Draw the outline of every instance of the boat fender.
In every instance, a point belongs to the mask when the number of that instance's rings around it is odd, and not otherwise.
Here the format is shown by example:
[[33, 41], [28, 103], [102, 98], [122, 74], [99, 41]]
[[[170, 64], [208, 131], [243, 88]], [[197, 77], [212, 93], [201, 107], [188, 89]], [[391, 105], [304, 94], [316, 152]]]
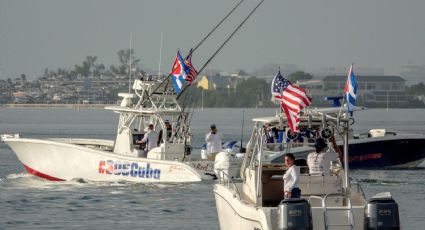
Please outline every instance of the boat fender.
[[278, 230], [297, 230], [302, 229], [309, 230], [313, 229], [312, 222], [311, 207], [307, 200], [303, 199], [296, 198], [292, 199], [288, 199], [282, 200], [278, 207]]
[[364, 229], [368, 230], [387, 229], [400, 229], [400, 225], [398, 205], [392, 198], [371, 198], [365, 207], [365, 214]]

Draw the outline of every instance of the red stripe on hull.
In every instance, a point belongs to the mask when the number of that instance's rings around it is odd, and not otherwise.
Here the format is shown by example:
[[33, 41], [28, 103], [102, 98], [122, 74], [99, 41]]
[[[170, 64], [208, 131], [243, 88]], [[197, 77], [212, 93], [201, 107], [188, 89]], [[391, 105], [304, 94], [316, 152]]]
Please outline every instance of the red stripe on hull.
[[63, 181], [65, 180], [61, 179], [47, 175], [37, 171], [31, 168], [24, 164], [23, 165], [25, 168], [29, 173], [39, 177], [42, 178], [52, 181]]

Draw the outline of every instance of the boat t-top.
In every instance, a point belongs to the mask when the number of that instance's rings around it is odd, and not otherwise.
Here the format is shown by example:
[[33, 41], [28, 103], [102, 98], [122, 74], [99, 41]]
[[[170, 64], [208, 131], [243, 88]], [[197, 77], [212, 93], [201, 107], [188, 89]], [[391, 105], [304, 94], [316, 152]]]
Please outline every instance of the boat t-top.
[[[284, 198], [283, 184], [284, 186], [283, 176], [288, 168], [283, 163], [272, 163], [264, 157], [272, 151], [286, 151], [277, 144], [267, 144], [267, 128], [288, 129], [288, 123], [284, 113], [269, 117], [253, 118], [254, 125], [250, 139], [247, 145], [246, 152], [240, 171], [240, 178], [232, 178], [228, 175], [226, 170], [219, 171], [218, 183], [214, 186], [214, 191], [218, 216], [221, 229], [250, 229], [255, 230], [286, 229], [400, 229], [397, 204], [388, 192], [379, 193], [367, 200], [359, 184], [354, 184], [349, 177], [348, 162], [343, 159], [348, 159], [348, 137], [350, 129], [350, 119], [343, 115], [336, 113], [328, 113], [315, 110], [305, 110], [300, 116], [300, 130], [308, 130], [325, 134], [329, 130], [342, 137], [344, 144], [344, 151], [340, 161], [330, 167], [330, 175], [310, 175], [308, 167], [301, 164], [295, 168], [299, 171], [299, 187], [301, 191], [301, 198]], [[296, 159], [295, 162], [303, 162]]]
[[[116, 106], [108, 106], [104, 108], [119, 114], [119, 119], [116, 137], [115, 141], [109, 140], [70, 138], [56, 138], [42, 139], [22, 138], [19, 134], [7, 135], [2, 135], [2, 140], [9, 145], [29, 173], [50, 180], [56, 181], [78, 179], [93, 181], [121, 181], [144, 182], [194, 182], [215, 177], [213, 169], [213, 161], [201, 160], [192, 160], [191, 147], [191, 138], [189, 126], [190, 114], [181, 107], [176, 99], [176, 94], [160, 80], [154, 80], [147, 76], [143, 79], [136, 79], [132, 87], [133, 93], [119, 93], [122, 98], [121, 104]], [[148, 150], [146, 143], [140, 142], [148, 131], [149, 125], [153, 126], [155, 131], [161, 134], [158, 146]]]

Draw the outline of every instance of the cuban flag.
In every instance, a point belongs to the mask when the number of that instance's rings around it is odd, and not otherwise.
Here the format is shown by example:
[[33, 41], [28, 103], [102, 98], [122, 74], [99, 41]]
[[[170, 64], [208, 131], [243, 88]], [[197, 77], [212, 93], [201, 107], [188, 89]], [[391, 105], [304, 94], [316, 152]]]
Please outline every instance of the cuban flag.
[[174, 62], [172, 70], [170, 74], [172, 78], [173, 84], [174, 89], [175, 93], [180, 93], [182, 87], [185, 81], [190, 70], [186, 64], [179, 51], [178, 51]]
[[355, 75], [353, 69], [353, 64], [351, 64], [350, 68], [348, 73], [347, 80], [344, 91], [347, 103], [348, 112], [349, 112], [352, 118], [353, 115], [353, 111], [356, 104], [356, 100], [357, 90]]

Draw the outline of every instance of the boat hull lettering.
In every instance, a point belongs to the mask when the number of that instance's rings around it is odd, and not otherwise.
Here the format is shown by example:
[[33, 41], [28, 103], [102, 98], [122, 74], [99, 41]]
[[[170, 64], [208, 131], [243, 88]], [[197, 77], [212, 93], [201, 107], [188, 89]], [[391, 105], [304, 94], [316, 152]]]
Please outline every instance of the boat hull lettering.
[[151, 167], [151, 163], [146, 163], [146, 165], [135, 162], [124, 162], [109, 160], [104, 161], [100, 161], [98, 170], [100, 174], [108, 174], [128, 176], [135, 177], [155, 179], [160, 179], [161, 175], [161, 170], [156, 168]]

